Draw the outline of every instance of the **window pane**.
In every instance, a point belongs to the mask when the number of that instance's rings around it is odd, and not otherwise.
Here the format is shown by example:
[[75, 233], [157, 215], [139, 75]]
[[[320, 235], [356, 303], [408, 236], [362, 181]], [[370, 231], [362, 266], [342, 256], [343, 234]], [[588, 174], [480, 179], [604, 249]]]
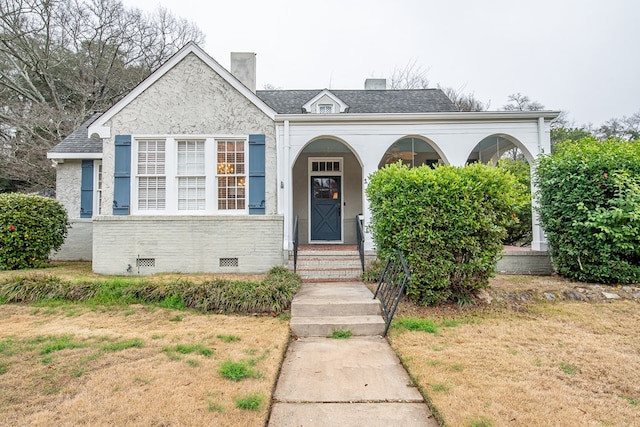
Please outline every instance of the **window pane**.
[[183, 140], [185, 141], [178, 141], [178, 175], [204, 175], [204, 169], [205, 165], [204, 160], [204, 141]]
[[245, 209], [246, 198], [245, 187], [246, 174], [245, 153], [245, 140], [217, 140], [217, 155], [218, 163], [216, 168], [218, 176], [217, 182], [218, 210], [230, 210]]
[[182, 177], [178, 179], [178, 210], [204, 210], [206, 200], [205, 181], [205, 177]]
[[138, 209], [143, 210], [158, 210], [165, 209], [166, 205], [166, 190], [165, 165], [165, 140], [157, 139], [137, 140], [138, 148]]
[[166, 185], [164, 177], [138, 177], [138, 209], [143, 210], [164, 209], [166, 205]]
[[165, 140], [143, 140], [138, 142], [138, 173], [142, 175], [161, 175], [165, 173]]

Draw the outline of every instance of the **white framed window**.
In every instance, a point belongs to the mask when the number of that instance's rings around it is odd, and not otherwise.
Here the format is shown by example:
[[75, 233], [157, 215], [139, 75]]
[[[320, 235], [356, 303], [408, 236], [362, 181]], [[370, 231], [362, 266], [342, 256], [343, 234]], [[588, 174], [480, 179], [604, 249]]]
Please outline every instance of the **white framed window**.
[[248, 181], [248, 136], [200, 136], [134, 136], [132, 150], [133, 156], [131, 194], [133, 214], [157, 214], [161, 215], [184, 214], [205, 214], [248, 213], [247, 185]]
[[330, 114], [334, 112], [334, 105], [332, 104], [318, 104], [318, 113], [323, 114]]
[[205, 210], [206, 206], [206, 187], [205, 164], [205, 140], [177, 140], [177, 147], [178, 210]]
[[137, 184], [138, 202], [137, 206], [139, 210], [163, 210], [166, 206], [166, 170], [165, 166], [166, 156], [166, 141], [163, 139], [138, 140], [137, 163]]
[[217, 209], [221, 211], [230, 211], [245, 210], [247, 205], [246, 200], [246, 140], [232, 139], [216, 140], [217, 152]]

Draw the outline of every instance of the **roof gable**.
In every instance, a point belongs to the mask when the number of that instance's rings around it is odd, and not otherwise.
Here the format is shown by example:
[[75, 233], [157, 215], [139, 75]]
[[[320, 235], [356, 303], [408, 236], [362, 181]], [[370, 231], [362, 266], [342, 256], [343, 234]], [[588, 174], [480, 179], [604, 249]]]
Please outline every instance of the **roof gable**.
[[188, 54], [194, 54], [230, 85], [246, 98], [271, 119], [275, 118], [276, 111], [245, 86], [241, 82], [197, 45], [193, 42], [189, 42], [166, 62], [161, 66], [123, 98], [109, 109], [90, 125], [88, 131], [90, 136], [96, 134], [101, 138], [106, 138], [110, 137], [110, 127], [106, 125], [114, 116], [125, 108], [130, 103], [183, 60]]
[[324, 97], [330, 98], [339, 108], [339, 112], [343, 113], [350, 107], [345, 103], [338, 97], [329, 90], [328, 89], [324, 89], [302, 106], [303, 111], [310, 113], [312, 112], [312, 106], [319, 101]]

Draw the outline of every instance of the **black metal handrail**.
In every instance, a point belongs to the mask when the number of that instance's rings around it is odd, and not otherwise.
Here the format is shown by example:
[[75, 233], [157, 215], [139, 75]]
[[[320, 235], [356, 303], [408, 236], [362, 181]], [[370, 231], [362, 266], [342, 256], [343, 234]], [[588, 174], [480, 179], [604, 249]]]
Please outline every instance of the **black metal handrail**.
[[357, 247], [359, 254], [363, 273], [365, 270], [365, 257], [364, 246], [365, 236], [362, 223], [361, 223], [359, 214], [356, 217], [356, 225], [357, 243]]
[[294, 220], [293, 235], [294, 267], [294, 272], [295, 274], [297, 268], [298, 248], [299, 243], [298, 234], [298, 216], [296, 215]]
[[383, 336], [386, 336], [397, 307], [404, 292], [407, 283], [410, 279], [410, 271], [400, 251], [396, 249], [396, 254], [389, 257], [378, 283], [374, 296], [380, 300], [386, 325]]

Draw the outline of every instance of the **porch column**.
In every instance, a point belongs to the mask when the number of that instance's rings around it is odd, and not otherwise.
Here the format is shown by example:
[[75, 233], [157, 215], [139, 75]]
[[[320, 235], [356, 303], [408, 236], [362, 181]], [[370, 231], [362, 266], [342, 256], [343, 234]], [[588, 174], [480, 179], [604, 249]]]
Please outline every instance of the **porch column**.
[[550, 125], [546, 123], [544, 117], [539, 117], [537, 125], [538, 135], [537, 143], [538, 152], [534, 154], [536, 161], [530, 162], [531, 184], [532, 210], [532, 243], [531, 248], [535, 251], [544, 251], [548, 250], [548, 244], [546, 236], [539, 222], [539, 216], [537, 212], [538, 203], [537, 202], [537, 194], [538, 190], [534, 182], [536, 174], [537, 162], [538, 157], [544, 154], [550, 154], [551, 150], [550, 145]]
[[293, 206], [292, 175], [291, 153], [290, 124], [289, 120], [285, 120], [283, 126], [283, 156], [281, 176], [278, 184], [279, 190], [282, 194], [283, 208], [282, 213], [284, 217], [283, 250], [293, 250], [293, 238], [292, 234], [293, 222]]
[[536, 166], [534, 161], [530, 167], [532, 180], [531, 181], [532, 212], [532, 243], [531, 248], [535, 251], [544, 251], [548, 250], [548, 245], [546, 236], [539, 222], [539, 216], [537, 210], [538, 206], [537, 199], [537, 188], [534, 182], [534, 175]]

